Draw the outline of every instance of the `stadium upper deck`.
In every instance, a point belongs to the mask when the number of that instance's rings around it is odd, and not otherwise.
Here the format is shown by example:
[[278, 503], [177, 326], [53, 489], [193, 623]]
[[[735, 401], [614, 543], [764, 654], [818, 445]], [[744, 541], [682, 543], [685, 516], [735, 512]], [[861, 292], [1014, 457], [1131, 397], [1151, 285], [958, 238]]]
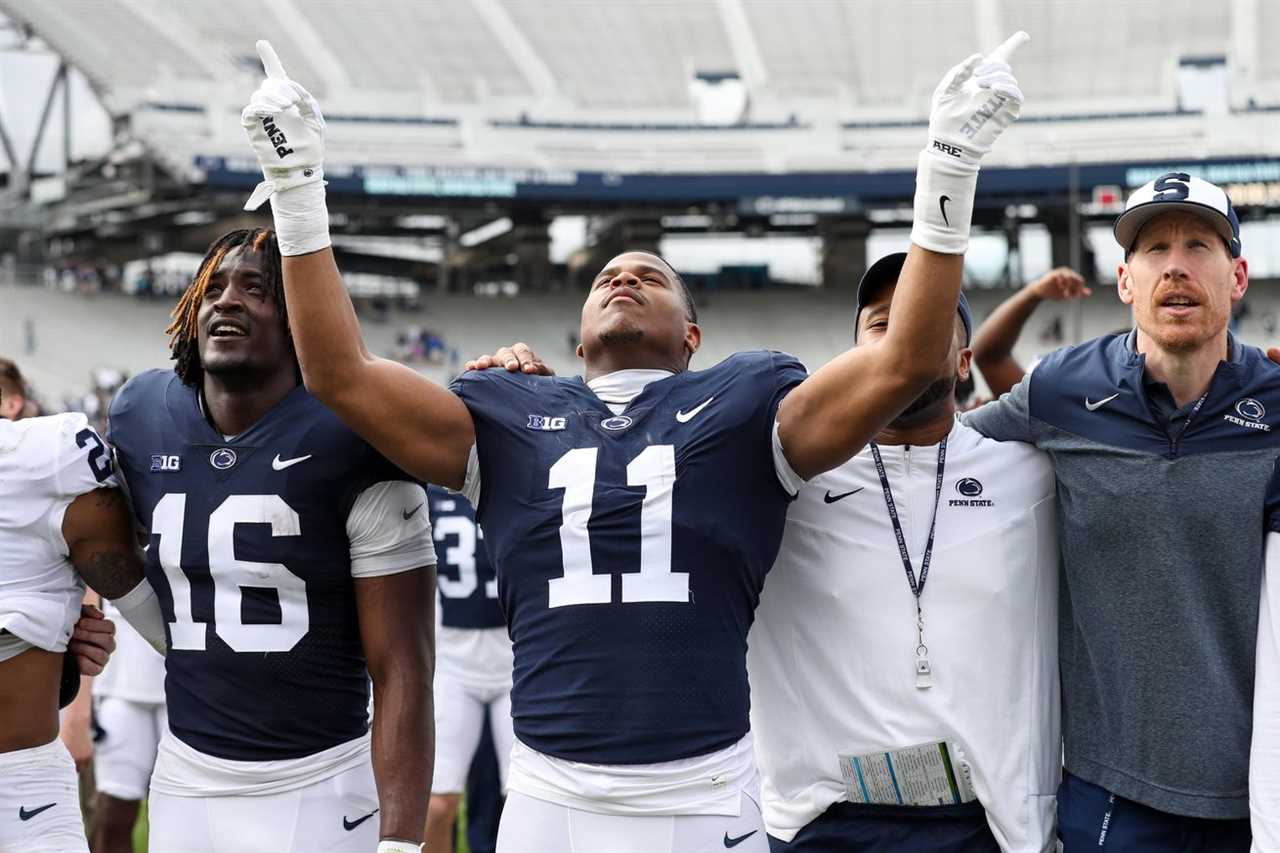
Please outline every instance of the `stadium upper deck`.
[[[674, 0], [658, 3], [629, 0], [585, 3], [574, 0], [379, 0], [375, 3], [158, 0], [0, 0], [0, 9], [25, 24], [89, 77], [106, 106], [178, 173], [198, 183], [211, 162], [234, 171], [246, 154], [236, 116], [256, 72], [255, 39], [267, 36], [290, 61], [290, 72], [322, 98], [330, 121], [328, 162], [331, 166], [492, 167], [541, 170], [539, 180], [555, 181], [557, 172], [644, 173], [871, 172], [912, 168], [931, 88], [957, 43], [980, 46], [1017, 27], [1031, 31], [1036, 43], [1018, 68], [1030, 103], [1019, 133], [992, 158], [992, 167], [1163, 159], [1248, 157], [1267, 153], [1280, 121], [1280, 58], [1264, 41], [1280, 24], [1280, 4], [1239, 0], [1217, 5], [1190, 0], [1019, 2], [1012, 0]], [[1178, 88], [1183, 70], [1221, 68], [1224, 82], [1204, 106], [1189, 103]]]

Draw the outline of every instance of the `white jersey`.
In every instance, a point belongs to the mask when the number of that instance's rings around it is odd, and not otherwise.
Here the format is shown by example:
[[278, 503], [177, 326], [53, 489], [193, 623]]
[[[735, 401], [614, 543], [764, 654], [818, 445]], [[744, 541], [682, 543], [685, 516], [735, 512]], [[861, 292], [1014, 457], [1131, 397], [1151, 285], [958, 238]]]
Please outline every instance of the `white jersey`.
[[0, 628], [29, 645], [20, 645], [10, 638], [4, 656], [10, 657], [30, 645], [57, 653], [65, 650], [83, 598], [84, 584], [68, 560], [69, 552], [61, 530], [66, 509], [77, 496], [100, 488], [117, 486], [110, 451], [82, 414], [73, 413], [14, 421], [0, 420]]
[[163, 704], [165, 700], [164, 686], [165, 672], [165, 660], [120, 614], [111, 602], [104, 602], [103, 611], [116, 625], [116, 648], [100, 676], [94, 679], [92, 690], [94, 697], [110, 697], [143, 704]]
[[1256, 670], [1249, 782], [1249, 800], [1254, 851], [1261, 853], [1280, 851], [1280, 627], [1280, 534], [1269, 528], [1265, 541], [1265, 566], [1262, 585], [1257, 644]]
[[[921, 600], [932, 687], [917, 687], [917, 605], [908, 581], [870, 447], [834, 471], [813, 478], [791, 508], [779, 556], [767, 580], [749, 642], [748, 666], [752, 687], [752, 723], [763, 781], [764, 810], [769, 833], [787, 842], [837, 801], [870, 801], [854, 774], [843, 774], [850, 757], [874, 756], [919, 745], [945, 743], [957, 770], [985, 808], [992, 831], [1003, 850], [1036, 853], [1053, 849], [1055, 794], [1061, 768], [1057, 649], [1057, 540], [1054, 475], [1045, 455], [1024, 444], [991, 442], [958, 421], [949, 434], [931, 565]], [[881, 453], [906, 543], [918, 579], [936, 495], [937, 447], [881, 446]]]
[[436, 673], [445, 672], [454, 680], [478, 689], [511, 689], [513, 664], [512, 646], [506, 628], [453, 628], [441, 625], [437, 618]]

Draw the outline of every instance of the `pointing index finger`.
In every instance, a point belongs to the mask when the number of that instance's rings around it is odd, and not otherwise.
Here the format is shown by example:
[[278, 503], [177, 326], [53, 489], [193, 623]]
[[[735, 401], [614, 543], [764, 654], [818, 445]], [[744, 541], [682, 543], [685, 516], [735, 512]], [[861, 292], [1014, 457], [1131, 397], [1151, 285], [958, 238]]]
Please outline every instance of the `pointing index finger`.
[[991, 62], [1001, 62], [1008, 65], [1013, 54], [1017, 49], [1030, 40], [1030, 36], [1022, 30], [1016, 32], [989, 54], [987, 60]]
[[257, 50], [263, 64], [267, 77], [277, 79], [287, 79], [287, 75], [279, 58], [268, 40], [258, 40], [256, 44]]

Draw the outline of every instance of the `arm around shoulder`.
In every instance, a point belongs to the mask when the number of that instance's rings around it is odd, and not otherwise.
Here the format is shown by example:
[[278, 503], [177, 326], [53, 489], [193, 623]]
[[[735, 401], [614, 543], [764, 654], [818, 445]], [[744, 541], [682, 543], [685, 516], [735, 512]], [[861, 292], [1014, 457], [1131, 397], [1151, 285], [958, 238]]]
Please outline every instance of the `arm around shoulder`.
[[964, 423], [986, 437], [998, 441], [1016, 441], [1034, 444], [1035, 438], [1031, 429], [1030, 410], [1030, 384], [1034, 375], [1028, 373], [1011, 390], [1000, 397], [962, 416]]

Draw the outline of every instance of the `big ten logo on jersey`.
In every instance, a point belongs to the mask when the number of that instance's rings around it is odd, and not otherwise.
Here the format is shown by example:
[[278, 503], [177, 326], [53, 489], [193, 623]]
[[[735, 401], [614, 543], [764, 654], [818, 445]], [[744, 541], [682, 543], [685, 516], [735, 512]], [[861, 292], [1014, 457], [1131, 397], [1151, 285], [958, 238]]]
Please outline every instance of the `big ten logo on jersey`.
[[527, 428], [531, 430], [542, 431], [558, 431], [566, 429], [567, 421], [566, 417], [556, 417], [550, 416], [529, 414], [528, 419]]
[[152, 473], [159, 472], [175, 472], [181, 470], [181, 459], [179, 455], [153, 454], [150, 457], [150, 470]]

